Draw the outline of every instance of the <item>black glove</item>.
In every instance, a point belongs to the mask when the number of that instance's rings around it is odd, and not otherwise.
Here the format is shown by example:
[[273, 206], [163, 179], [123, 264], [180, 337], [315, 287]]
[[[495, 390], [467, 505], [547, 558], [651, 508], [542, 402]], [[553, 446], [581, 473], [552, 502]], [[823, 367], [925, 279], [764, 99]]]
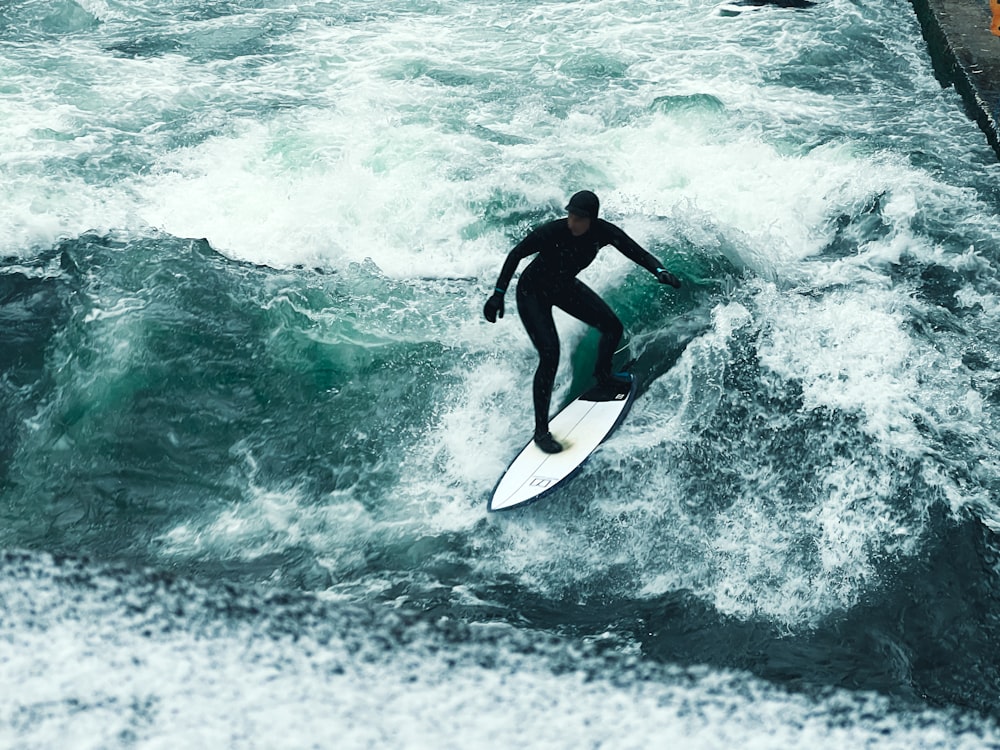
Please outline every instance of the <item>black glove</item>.
[[681, 281], [674, 275], [665, 269], [663, 268], [658, 268], [655, 273], [657, 280], [663, 284], [668, 284], [675, 288], [681, 288]]
[[504, 318], [504, 293], [497, 291], [486, 301], [483, 312], [485, 317], [491, 324], [496, 322], [497, 317]]

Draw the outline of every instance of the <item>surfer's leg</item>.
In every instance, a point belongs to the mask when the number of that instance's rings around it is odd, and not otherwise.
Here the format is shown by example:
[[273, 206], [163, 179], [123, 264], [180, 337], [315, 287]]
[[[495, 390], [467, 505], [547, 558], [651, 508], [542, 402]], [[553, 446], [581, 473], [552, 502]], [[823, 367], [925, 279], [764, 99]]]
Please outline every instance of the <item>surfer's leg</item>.
[[595, 367], [595, 375], [599, 381], [605, 381], [611, 377], [612, 360], [624, 331], [623, 325], [607, 303], [595, 292], [577, 279], [570, 292], [561, 296], [555, 303], [558, 307], [579, 320], [597, 329], [601, 333]]
[[534, 376], [533, 389], [533, 397], [535, 413], [535, 436], [545, 436], [548, 432], [549, 412], [552, 392], [559, 361], [560, 349], [558, 336], [552, 315], [552, 307], [550, 303], [539, 299], [536, 295], [521, 293], [519, 288], [517, 296], [518, 311], [527, 332], [539, 355], [539, 364]]

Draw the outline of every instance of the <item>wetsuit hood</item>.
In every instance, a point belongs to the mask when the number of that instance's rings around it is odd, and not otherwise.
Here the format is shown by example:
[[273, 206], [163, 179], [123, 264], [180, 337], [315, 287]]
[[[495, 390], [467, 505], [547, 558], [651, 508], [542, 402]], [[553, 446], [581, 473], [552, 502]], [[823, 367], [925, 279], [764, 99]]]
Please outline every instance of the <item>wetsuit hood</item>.
[[599, 200], [595, 193], [588, 190], [584, 190], [576, 193], [571, 197], [566, 207], [568, 212], [581, 217], [596, 220], [599, 212]]

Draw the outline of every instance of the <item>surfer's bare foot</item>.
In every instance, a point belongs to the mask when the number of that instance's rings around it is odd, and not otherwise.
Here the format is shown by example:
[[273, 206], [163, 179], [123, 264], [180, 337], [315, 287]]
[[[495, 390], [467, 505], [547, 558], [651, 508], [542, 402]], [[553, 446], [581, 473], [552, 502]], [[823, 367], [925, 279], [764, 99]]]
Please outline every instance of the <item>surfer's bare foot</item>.
[[563, 446], [552, 436], [551, 432], [546, 431], [545, 433], [536, 432], [534, 436], [534, 441], [539, 448], [546, 453], [553, 454], [563, 451]]

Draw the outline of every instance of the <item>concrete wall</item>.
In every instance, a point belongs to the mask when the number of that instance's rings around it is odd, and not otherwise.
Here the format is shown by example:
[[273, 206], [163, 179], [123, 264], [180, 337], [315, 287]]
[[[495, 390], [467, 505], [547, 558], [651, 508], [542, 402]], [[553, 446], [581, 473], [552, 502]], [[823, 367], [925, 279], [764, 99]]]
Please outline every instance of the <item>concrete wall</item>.
[[1000, 36], [996, 36], [990, 31], [992, 15], [989, 0], [912, 0], [929, 47], [936, 74], [943, 85], [954, 85], [963, 98], [968, 113], [982, 128], [989, 142], [1000, 158]]

